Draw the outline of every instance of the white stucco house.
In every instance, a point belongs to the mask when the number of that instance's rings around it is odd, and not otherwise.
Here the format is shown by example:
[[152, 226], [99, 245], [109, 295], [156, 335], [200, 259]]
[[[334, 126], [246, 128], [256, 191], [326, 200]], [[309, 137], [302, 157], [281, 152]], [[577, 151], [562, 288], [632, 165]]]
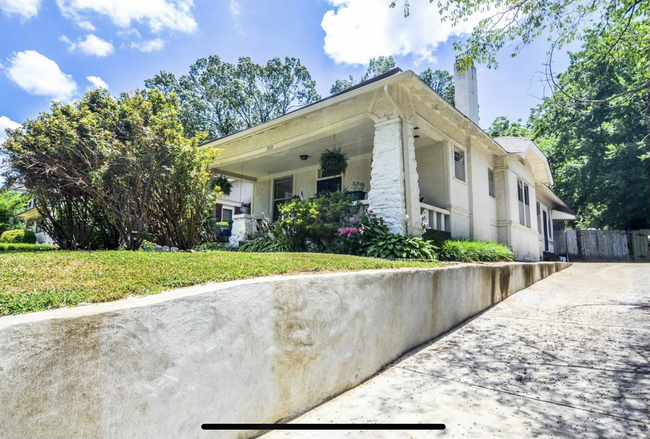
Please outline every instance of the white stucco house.
[[[364, 204], [385, 219], [391, 230], [397, 233], [421, 234], [423, 217], [430, 229], [449, 232], [452, 237], [496, 241], [510, 246], [519, 260], [539, 260], [544, 250], [553, 251], [553, 235], [551, 221], [575, 218], [569, 207], [545, 186], [553, 182], [547, 159], [529, 138], [492, 138], [479, 128], [476, 68], [455, 75], [456, 108], [446, 101], [411, 71], [402, 71], [398, 68], [261, 125], [207, 143], [222, 149], [213, 165], [214, 172], [248, 182], [252, 185], [252, 214], [234, 215], [233, 240], [242, 239], [253, 229], [256, 220], [265, 216], [277, 219], [277, 206], [301, 191], [307, 198], [321, 191], [353, 186], [353, 182], [363, 183], [367, 194]], [[340, 148], [349, 156], [346, 175], [328, 175], [321, 172], [319, 165], [320, 153], [335, 146]]]
[[16, 217], [23, 219], [25, 222], [25, 228], [35, 231], [36, 239], [38, 244], [48, 244], [52, 245], [57, 243], [40, 227], [41, 216], [36, 207], [34, 200], [31, 200], [24, 211], [17, 214]]

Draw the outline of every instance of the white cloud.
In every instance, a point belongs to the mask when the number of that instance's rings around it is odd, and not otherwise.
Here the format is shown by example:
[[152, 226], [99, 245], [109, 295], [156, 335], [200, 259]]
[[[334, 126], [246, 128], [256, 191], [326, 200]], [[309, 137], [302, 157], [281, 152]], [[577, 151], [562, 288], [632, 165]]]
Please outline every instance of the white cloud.
[[239, 0], [230, 0], [230, 10], [234, 23], [236, 31], [241, 35], [246, 35], [246, 33], [243, 29], [239, 17], [241, 13], [241, 6]]
[[6, 74], [8, 78], [26, 91], [31, 94], [42, 96], [47, 96], [57, 101], [68, 102], [71, 100], [77, 89], [77, 85], [71, 76], [62, 72], [56, 62], [48, 58], [33, 50], [29, 50], [16, 53], [13, 57], [8, 60], [10, 65], [6, 68]]
[[88, 87], [89, 90], [100, 88], [109, 89], [108, 84], [99, 77], [95, 76], [87, 76], [86, 79], [93, 85]]
[[86, 20], [85, 14], [100, 14], [108, 16], [116, 26], [123, 28], [129, 28], [132, 22], [144, 23], [154, 32], [159, 32], [165, 29], [170, 30], [177, 30], [183, 32], [192, 32], [196, 30], [197, 24], [192, 14], [193, 0], [56, 0], [63, 15], [78, 22]]
[[37, 15], [40, 7], [41, 0], [0, 0], [0, 10], [6, 15], [10, 15], [15, 14], [21, 16], [22, 19], [28, 19]]
[[440, 43], [444, 43], [450, 37], [469, 33], [481, 18], [477, 16], [453, 28], [449, 22], [441, 22], [437, 7], [428, 0], [410, 0], [411, 15], [407, 18], [404, 17], [401, 8], [390, 9], [387, 1], [367, 0], [327, 0], [335, 8], [325, 13], [321, 25], [325, 33], [324, 47], [325, 53], [337, 63], [356, 64], [366, 64], [370, 58], [379, 56], [400, 55], [413, 55], [417, 62], [435, 62], [434, 53]]
[[139, 50], [139, 51], [148, 53], [150, 52], [162, 50], [164, 46], [164, 40], [157, 38], [156, 39], [139, 42], [132, 42], [130, 46], [131, 48]]
[[114, 48], [111, 42], [103, 40], [91, 34], [86, 36], [86, 38], [76, 43], [72, 41], [65, 36], [61, 36], [60, 40], [66, 42], [69, 46], [70, 51], [78, 50], [87, 55], [93, 55], [99, 57], [104, 57], [114, 53]]
[[91, 31], [91, 32], [96, 30], [95, 26], [89, 21], [86, 20], [76, 21], [77, 26], [87, 31]]
[[6, 137], [5, 133], [5, 129], [13, 129], [17, 128], [21, 126], [22, 125], [18, 123], [13, 121], [7, 117], [5, 116], [0, 116], [0, 144], [1, 144], [5, 141]]

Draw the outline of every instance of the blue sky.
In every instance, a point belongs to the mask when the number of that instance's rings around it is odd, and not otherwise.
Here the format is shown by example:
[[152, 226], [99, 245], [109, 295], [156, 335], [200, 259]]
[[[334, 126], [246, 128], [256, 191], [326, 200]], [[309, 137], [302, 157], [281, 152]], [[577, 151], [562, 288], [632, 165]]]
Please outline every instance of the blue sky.
[[[72, 101], [91, 87], [106, 85], [113, 94], [142, 88], [144, 80], [163, 70], [182, 75], [196, 59], [214, 54], [233, 63], [241, 56], [249, 56], [261, 64], [274, 57], [294, 56], [300, 58], [310, 71], [322, 96], [327, 96], [334, 79], [361, 74], [365, 69], [364, 62], [376, 55], [393, 55], [402, 69], [413, 69], [416, 73], [427, 68], [452, 70], [454, 55], [451, 42], [467, 34], [474, 22], [470, 21], [461, 28], [452, 28], [439, 20], [435, 7], [426, 0], [411, 0], [412, 14], [406, 20], [399, 9], [389, 10], [386, 0], [8, 0], [0, 0], [0, 127], [21, 123], [48, 109], [50, 100]], [[491, 70], [478, 66], [481, 127], [487, 128], [495, 117], [503, 115], [512, 119], [527, 118], [531, 107], [537, 104], [545, 89], [539, 81], [546, 57], [545, 40], [526, 48], [521, 55], [513, 59], [503, 52], [499, 69]], [[564, 53], [555, 62], [556, 72], [567, 68], [568, 57]]]

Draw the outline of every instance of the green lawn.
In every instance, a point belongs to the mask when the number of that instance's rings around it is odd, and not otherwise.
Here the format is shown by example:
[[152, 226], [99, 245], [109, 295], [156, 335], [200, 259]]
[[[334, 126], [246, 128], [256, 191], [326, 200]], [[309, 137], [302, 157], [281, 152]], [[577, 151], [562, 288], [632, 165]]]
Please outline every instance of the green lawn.
[[117, 300], [133, 295], [154, 294], [169, 289], [212, 282], [220, 282], [271, 275], [411, 267], [435, 267], [436, 263], [390, 261], [342, 255], [295, 253], [248, 253], [226, 252], [194, 253], [161, 253], [114, 251], [83, 252], [57, 251], [53, 252], [33, 253], [22, 252], [0, 254], [0, 316], [76, 305], [81, 302], [103, 302]]

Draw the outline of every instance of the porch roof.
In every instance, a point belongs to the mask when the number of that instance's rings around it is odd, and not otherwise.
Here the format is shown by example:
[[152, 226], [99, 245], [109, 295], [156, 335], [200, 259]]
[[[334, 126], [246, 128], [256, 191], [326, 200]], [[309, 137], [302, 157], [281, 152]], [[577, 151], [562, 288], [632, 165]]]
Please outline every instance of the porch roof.
[[270, 121], [227, 136], [203, 142], [200, 146], [209, 145], [222, 148], [239, 140], [277, 128], [282, 125], [295, 120], [308, 117], [308, 115], [353, 98], [379, 90], [389, 85], [400, 83], [403, 84], [408, 83], [411, 90], [418, 88], [418, 97], [432, 100], [436, 113], [443, 114], [443, 119], [452, 120], [459, 129], [468, 131], [467, 136], [474, 136], [495, 153], [499, 155], [507, 154], [505, 149], [465, 115], [448, 102], [427, 84], [423, 81], [411, 70], [403, 71], [398, 67], [383, 74], [363, 82], [336, 94], [329, 96], [309, 105], [302, 107]]

